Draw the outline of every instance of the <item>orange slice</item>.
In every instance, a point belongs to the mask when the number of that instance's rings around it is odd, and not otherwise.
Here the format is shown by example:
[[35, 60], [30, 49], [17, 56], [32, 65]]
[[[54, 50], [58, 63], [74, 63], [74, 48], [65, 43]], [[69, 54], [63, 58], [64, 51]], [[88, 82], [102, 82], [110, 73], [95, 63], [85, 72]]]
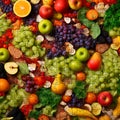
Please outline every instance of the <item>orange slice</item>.
[[31, 4], [26, 0], [17, 0], [14, 5], [13, 8], [14, 13], [18, 16], [21, 17], [25, 17], [29, 15], [31, 11]]

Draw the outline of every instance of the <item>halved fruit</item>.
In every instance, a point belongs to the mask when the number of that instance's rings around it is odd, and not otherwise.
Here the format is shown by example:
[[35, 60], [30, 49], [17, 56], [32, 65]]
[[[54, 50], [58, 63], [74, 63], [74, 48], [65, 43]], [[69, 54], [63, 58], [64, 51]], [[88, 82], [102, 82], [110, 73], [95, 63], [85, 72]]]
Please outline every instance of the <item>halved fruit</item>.
[[13, 9], [14, 13], [18, 16], [21, 17], [25, 17], [29, 15], [31, 11], [31, 4], [26, 0], [17, 0], [14, 4]]
[[115, 50], [118, 50], [120, 47], [120, 45], [113, 44], [112, 43], [110, 47]]
[[7, 73], [13, 75], [17, 73], [18, 71], [18, 64], [15, 62], [6, 62], [4, 66], [5, 69]]
[[92, 113], [96, 116], [100, 115], [102, 110], [102, 106], [97, 102], [93, 102], [95, 103], [92, 103], [91, 108], [92, 106]]
[[32, 4], [38, 4], [40, 1], [41, 0], [30, 0]]

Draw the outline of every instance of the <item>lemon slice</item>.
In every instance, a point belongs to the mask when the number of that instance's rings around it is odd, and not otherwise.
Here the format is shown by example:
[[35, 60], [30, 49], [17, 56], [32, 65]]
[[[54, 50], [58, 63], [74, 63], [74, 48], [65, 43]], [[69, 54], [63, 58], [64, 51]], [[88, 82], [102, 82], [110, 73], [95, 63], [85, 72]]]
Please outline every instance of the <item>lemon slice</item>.
[[100, 115], [101, 111], [102, 111], [102, 107], [99, 103], [95, 102], [94, 103], [93, 102], [91, 106], [92, 108], [92, 113], [96, 116]]
[[29, 1], [33, 4], [37, 4], [41, 1], [39, 0], [31, 0]]
[[120, 46], [120, 45], [113, 44], [112, 43], [110, 47], [115, 50], [118, 50]]

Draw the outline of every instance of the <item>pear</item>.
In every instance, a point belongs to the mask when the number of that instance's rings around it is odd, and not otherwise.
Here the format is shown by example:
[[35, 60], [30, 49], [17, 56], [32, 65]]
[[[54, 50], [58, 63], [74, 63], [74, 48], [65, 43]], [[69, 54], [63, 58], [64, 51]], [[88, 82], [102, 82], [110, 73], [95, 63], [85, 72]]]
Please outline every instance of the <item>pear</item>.
[[102, 62], [102, 57], [100, 53], [96, 52], [94, 53], [93, 54], [90, 58], [87, 63], [87, 67], [91, 70], [97, 71], [96, 70], [100, 69]]
[[51, 87], [51, 91], [55, 93], [56, 94], [63, 94], [64, 93], [66, 89], [66, 85], [65, 84], [62, 80], [62, 75], [61, 74], [57, 74], [53, 82]]

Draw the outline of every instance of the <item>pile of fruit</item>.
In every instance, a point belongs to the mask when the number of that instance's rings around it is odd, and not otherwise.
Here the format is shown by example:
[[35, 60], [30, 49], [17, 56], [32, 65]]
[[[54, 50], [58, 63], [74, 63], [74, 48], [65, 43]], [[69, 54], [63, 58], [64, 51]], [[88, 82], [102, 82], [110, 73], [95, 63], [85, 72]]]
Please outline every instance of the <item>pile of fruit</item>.
[[0, 120], [119, 120], [120, 118], [120, 44], [120, 0], [0, 0]]

